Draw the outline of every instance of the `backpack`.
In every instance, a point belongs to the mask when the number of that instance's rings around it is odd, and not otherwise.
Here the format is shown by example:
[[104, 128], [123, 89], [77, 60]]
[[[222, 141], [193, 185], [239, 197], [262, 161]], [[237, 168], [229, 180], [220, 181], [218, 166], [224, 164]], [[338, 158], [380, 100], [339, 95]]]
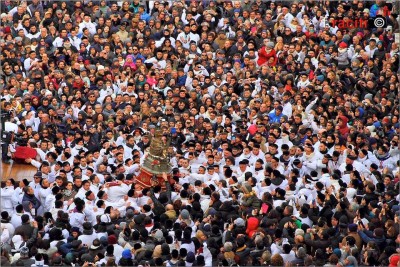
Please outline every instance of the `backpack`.
[[174, 267], [178, 266], [178, 260], [176, 263], [172, 263], [171, 260], [168, 260], [168, 264], [172, 267]]

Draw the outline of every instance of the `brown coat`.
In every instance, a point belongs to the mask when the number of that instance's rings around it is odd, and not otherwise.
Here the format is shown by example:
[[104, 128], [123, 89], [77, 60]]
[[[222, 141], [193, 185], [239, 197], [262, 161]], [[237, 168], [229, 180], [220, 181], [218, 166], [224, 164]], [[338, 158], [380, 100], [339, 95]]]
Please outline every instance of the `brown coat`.
[[225, 37], [221, 38], [220, 37], [219, 35], [215, 40], [214, 42], [218, 45], [220, 49], [223, 49], [225, 44], [225, 41], [229, 39]]
[[349, 232], [347, 236], [343, 238], [342, 242], [342, 246], [345, 246], [347, 241], [346, 240], [347, 237], [349, 236], [353, 237], [356, 241], [356, 245], [360, 252], [362, 248], [362, 240], [358, 233], [354, 232]]

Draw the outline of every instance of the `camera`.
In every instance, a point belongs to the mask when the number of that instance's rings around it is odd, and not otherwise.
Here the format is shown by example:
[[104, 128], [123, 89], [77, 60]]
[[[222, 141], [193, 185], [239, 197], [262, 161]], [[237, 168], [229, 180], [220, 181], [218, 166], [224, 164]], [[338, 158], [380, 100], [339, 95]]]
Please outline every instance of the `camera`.
[[384, 138], [385, 137], [385, 133], [383, 129], [381, 127], [376, 130], [376, 134], [381, 138]]
[[2, 109], [1, 114], [0, 116], [3, 121], [8, 121], [14, 116], [15, 110], [13, 109], [9, 109], [11, 110], [6, 111], [8, 110], [3, 110]]
[[11, 142], [13, 133], [11, 132], [9, 132], [3, 131], [1, 135], [1, 138], [3, 142], [9, 144]]
[[21, 137], [23, 136], [14, 135], [14, 140], [17, 144], [19, 146], [27, 146], [28, 142], [28, 139], [26, 138]]

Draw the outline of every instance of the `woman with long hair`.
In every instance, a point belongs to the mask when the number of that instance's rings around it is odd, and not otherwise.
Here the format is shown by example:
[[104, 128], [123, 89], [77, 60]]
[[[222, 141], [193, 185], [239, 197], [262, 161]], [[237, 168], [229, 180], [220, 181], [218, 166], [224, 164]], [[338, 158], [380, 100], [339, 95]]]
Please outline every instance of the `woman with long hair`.
[[145, 116], [149, 116], [151, 115], [150, 111], [150, 107], [146, 101], [144, 102], [142, 102], [140, 106], [141, 106], [140, 113], [141, 113], [141, 117]]
[[138, 75], [137, 73], [136, 83], [135, 81], [135, 86], [138, 90], [142, 90], [144, 85], [146, 82], [146, 76], [144, 74], [140, 73]]

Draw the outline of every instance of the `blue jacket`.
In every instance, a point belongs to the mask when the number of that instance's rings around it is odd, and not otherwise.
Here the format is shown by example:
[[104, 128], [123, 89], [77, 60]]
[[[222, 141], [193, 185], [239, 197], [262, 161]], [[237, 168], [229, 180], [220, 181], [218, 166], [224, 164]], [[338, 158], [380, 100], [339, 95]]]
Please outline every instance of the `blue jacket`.
[[381, 250], [382, 252], [386, 245], [386, 239], [384, 236], [380, 237], [378, 237], [374, 236], [373, 232], [368, 230], [364, 230], [362, 231], [358, 231], [358, 233], [363, 241], [363, 242], [367, 243], [371, 241], [377, 244]]
[[280, 123], [280, 120], [283, 115], [282, 112], [280, 115], [276, 115], [276, 112], [272, 112], [274, 113], [269, 114], [269, 119], [271, 123]]
[[178, 77], [177, 81], [177, 85], [180, 86], [184, 86], [186, 82], [187, 76], [188, 75], [184, 75], [180, 77]]
[[147, 23], [148, 23], [151, 17], [150, 15], [144, 12], [144, 13], [141, 14], [140, 18], [141, 20], [145, 20], [146, 22]]
[[27, 201], [31, 202], [33, 205], [33, 206], [36, 210], [40, 207], [41, 203], [39, 199], [38, 198], [37, 199], [35, 195], [31, 196], [25, 193], [23, 197], [22, 202]]
[[370, 11], [370, 16], [371, 18], [375, 18], [379, 9], [379, 6], [376, 4], [375, 4], [371, 6]]

